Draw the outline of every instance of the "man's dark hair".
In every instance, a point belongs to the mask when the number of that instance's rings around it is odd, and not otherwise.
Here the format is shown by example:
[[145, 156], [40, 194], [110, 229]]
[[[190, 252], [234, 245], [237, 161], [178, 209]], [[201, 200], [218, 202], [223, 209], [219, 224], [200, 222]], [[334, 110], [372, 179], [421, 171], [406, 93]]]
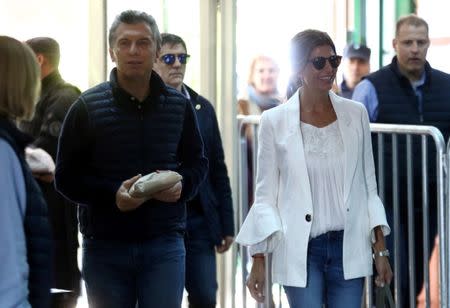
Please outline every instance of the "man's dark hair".
[[108, 37], [110, 47], [112, 47], [116, 38], [116, 31], [118, 27], [121, 23], [130, 24], [134, 24], [143, 23], [147, 24], [150, 28], [153, 35], [153, 38], [156, 43], [157, 51], [159, 51], [161, 46], [161, 38], [159, 30], [155, 20], [152, 16], [144, 12], [133, 10], [127, 10], [117, 15], [110, 28], [109, 33], [109, 39]]
[[162, 33], [161, 36], [161, 46], [163, 46], [167, 44], [169, 44], [171, 47], [178, 44], [181, 44], [187, 53], [187, 48], [185, 43], [183, 39], [180, 37], [174, 34], [166, 33]]
[[35, 54], [42, 54], [47, 60], [52, 67], [58, 68], [60, 59], [60, 48], [58, 43], [55, 39], [48, 37], [36, 37], [26, 41], [26, 44], [32, 49]]

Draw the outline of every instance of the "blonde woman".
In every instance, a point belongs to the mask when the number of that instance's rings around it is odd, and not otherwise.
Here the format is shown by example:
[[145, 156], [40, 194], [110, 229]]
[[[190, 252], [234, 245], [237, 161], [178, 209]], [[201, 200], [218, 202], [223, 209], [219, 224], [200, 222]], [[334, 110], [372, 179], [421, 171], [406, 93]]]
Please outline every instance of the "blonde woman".
[[47, 215], [46, 205], [39, 188], [33, 177], [25, 160], [24, 148], [32, 140], [19, 131], [16, 126], [18, 120], [31, 118], [40, 89], [40, 71], [34, 55], [31, 49], [15, 39], [5, 36], [0, 36], [0, 169], [2, 174], [0, 178], [0, 240], [2, 247], [0, 254], [0, 307], [49, 307], [50, 300], [51, 238]]

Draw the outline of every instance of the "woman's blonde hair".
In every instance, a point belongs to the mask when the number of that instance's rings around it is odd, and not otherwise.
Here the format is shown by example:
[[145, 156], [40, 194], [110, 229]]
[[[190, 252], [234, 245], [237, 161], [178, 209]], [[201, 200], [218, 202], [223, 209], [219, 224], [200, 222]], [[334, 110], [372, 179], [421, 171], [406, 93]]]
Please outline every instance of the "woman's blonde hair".
[[0, 116], [16, 120], [25, 119], [30, 120], [34, 113], [34, 108], [40, 92], [40, 69], [35, 55], [31, 49], [23, 43], [13, 38], [6, 36], [0, 36]]
[[279, 69], [277, 62], [272, 58], [268, 56], [264, 55], [256, 55], [251, 61], [249, 69], [248, 77], [247, 81], [249, 85], [254, 86], [254, 73], [255, 67], [259, 61], [267, 61], [272, 63], [276, 70], [280, 70]]

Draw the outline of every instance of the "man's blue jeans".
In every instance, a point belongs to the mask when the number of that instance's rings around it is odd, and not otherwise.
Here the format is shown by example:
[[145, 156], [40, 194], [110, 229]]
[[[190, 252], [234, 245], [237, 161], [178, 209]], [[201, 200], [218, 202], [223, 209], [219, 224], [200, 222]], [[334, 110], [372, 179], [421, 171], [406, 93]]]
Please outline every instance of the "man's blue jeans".
[[188, 293], [189, 308], [214, 308], [216, 305], [216, 294], [218, 286], [216, 276], [216, 258], [214, 244], [211, 239], [209, 230], [204, 216], [200, 215], [188, 216], [187, 225], [186, 248], [186, 289]]
[[182, 234], [177, 231], [148, 240], [134, 243], [84, 238], [83, 243], [83, 264], [82, 273], [86, 286], [89, 306], [96, 308], [134, 308], [138, 302], [140, 308], [177, 308], [181, 306], [184, 283], [185, 269], [185, 248]]
[[344, 280], [342, 255], [343, 249], [343, 231], [331, 231], [310, 240], [308, 247], [307, 274], [307, 284], [305, 288], [298, 287], [284, 286], [285, 291], [291, 308], [300, 308], [304, 307], [313, 308], [322, 308], [322, 304], [326, 304], [326, 308], [360, 308], [363, 291], [364, 278], [360, 278], [347, 280]]

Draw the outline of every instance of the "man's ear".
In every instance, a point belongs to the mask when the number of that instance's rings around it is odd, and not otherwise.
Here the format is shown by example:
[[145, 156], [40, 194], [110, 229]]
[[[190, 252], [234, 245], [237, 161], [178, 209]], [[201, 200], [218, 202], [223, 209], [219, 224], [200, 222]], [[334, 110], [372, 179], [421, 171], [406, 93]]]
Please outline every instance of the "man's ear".
[[42, 66], [43, 65], [45, 61], [45, 57], [44, 55], [39, 53], [40, 54], [36, 54], [36, 58], [38, 63], [41, 68]]
[[392, 41], [392, 45], [394, 50], [397, 51], [397, 47], [398, 41], [395, 37]]
[[154, 62], [155, 64], [157, 62], [160, 56], [160, 50], [157, 50], [156, 52], [156, 56]]
[[113, 48], [109, 48], [109, 54], [112, 61], [112, 62], [116, 62], [116, 56], [115, 56]]

